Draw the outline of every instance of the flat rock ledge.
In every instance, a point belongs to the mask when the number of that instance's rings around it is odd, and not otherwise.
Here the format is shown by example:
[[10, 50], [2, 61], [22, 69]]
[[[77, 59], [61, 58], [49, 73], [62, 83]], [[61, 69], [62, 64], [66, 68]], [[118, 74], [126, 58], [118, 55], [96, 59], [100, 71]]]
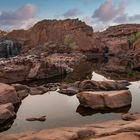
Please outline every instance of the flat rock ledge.
[[43, 130], [38, 132], [34, 131], [29, 131], [16, 134], [10, 134], [0, 135], [0, 140], [140, 140], [140, 120], [132, 121], [115, 120], [113, 121], [108, 121], [103, 123], [99, 123], [91, 124], [83, 126], [75, 127], [64, 128], [50, 129]]
[[124, 107], [130, 105], [132, 101], [132, 97], [130, 91], [128, 90], [121, 90], [119, 91], [95, 91], [97, 92], [88, 91], [82, 92], [77, 94], [77, 98], [79, 99], [80, 105], [85, 107], [89, 107], [93, 109], [106, 109], [104, 108], [114, 109]]

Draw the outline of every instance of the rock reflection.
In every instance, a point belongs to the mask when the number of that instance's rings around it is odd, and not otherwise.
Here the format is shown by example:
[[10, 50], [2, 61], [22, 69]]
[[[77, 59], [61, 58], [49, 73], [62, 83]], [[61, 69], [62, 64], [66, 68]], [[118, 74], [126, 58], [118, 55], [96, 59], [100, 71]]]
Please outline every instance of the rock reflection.
[[108, 113], [126, 113], [130, 110], [131, 106], [130, 104], [129, 106], [117, 109], [108, 109], [108, 108], [104, 110], [95, 110], [91, 108], [87, 107], [82, 107], [84, 106], [79, 105], [76, 110], [76, 112], [80, 114], [82, 116], [89, 116], [99, 113], [103, 114]]
[[[11, 128], [13, 124], [15, 119], [16, 119], [16, 116], [15, 116], [12, 118], [7, 120], [2, 124], [0, 126], [0, 132], [3, 132]], [[19, 108], [21, 104], [16, 104], [14, 107], [14, 112], [17, 113]]]

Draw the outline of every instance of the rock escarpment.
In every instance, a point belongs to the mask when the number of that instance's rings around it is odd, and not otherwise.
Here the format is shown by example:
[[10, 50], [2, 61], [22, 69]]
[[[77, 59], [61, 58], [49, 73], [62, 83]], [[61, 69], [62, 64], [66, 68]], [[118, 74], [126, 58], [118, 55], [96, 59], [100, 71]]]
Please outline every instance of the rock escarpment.
[[121, 24], [123, 25], [112, 26], [107, 29], [99, 34], [100, 37], [99, 37], [102, 43], [102, 47], [107, 46], [109, 50], [109, 53], [114, 55], [119, 56], [119, 55], [125, 57], [123, 56], [128, 57], [128, 54], [132, 51], [133, 53], [133, 43], [135, 42], [131, 42], [133, 37], [134, 34], [135, 36], [135, 34], [140, 32], [140, 24]]
[[100, 50], [100, 43], [94, 36], [93, 30], [92, 27], [89, 26], [77, 19], [68, 19], [64, 20], [45, 20], [41, 21], [36, 24], [31, 28], [28, 30], [15, 30], [9, 33], [7, 36], [10, 39], [15, 39], [22, 43], [24, 47], [23, 51], [26, 52], [34, 48], [37, 51], [39, 51], [39, 47], [41, 52], [42, 50], [42, 48], [44, 48], [43, 50], [52, 51], [51, 47], [52, 48], [55, 48], [55, 51], [59, 52], [61, 49], [63, 52], [67, 52], [69, 49], [69, 48], [73, 50], [86, 51], [99, 52]]

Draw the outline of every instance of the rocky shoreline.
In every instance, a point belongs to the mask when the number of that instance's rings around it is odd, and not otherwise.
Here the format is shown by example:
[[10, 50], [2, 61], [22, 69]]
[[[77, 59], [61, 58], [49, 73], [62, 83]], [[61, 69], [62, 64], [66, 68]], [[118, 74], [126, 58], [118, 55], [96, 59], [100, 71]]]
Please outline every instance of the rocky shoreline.
[[[35, 131], [31, 131], [23, 132], [19, 134], [14, 134], [0, 135], [0, 139], [3, 140], [31, 140], [35, 139], [40, 140], [80, 140], [122, 140], [130, 140], [134, 139], [135, 140], [139, 140], [140, 138], [140, 120], [138, 116], [137, 119], [132, 121], [128, 121], [118, 120], [104, 122], [100, 123], [96, 123], [83, 126], [75, 127], [69, 127], [52, 129], [48, 129], [37, 132]], [[139, 114], [136, 115], [139, 116]]]

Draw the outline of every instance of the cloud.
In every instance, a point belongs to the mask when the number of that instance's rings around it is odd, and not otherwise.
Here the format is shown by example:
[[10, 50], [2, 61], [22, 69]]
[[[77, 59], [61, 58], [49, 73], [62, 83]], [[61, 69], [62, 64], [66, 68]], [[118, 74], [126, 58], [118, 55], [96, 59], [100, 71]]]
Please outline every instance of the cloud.
[[70, 9], [61, 15], [65, 18], [72, 18], [77, 16], [81, 14], [81, 11], [79, 9], [75, 8], [74, 9]]
[[99, 8], [95, 10], [92, 16], [92, 18], [96, 19], [97, 20], [104, 22], [107, 22], [113, 20], [113, 19], [118, 17], [119, 16], [123, 15], [126, 7], [126, 5], [125, 1], [122, 0], [122, 1], [117, 4], [113, 4], [112, 0], [107, 0], [102, 4], [101, 4]]
[[111, 0], [105, 0], [105, 2], [100, 5], [93, 13], [92, 18], [94, 22], [93, 23], [94, 30], [96, 27], [96, 30], [104, 29], [109, 26], [112, 25], [120, 24], [125, 23], [136, 23], [140, 22], [140, 14], [131, 15], [131, 16], [126, 13], [126, 9], [128, 5], [125, 0], [123, 0], [117, 3], [113, 3], [113, 1]]
[[93, 21], [92, 17], [87, 16], [83, 18], [82, 21], [83, 21], [88, 25], [92, 26], [93, 25]]
[[14, 11], [2, 11], [0, 14], [0, 25], [1, 27], [6, 29], [8, 30], [10, 29], [24, 27], [22, 26], [29, 24], [27, 23], [31, 24], [31, 21], [32, 23], [35, 19], [34, 20], [36, 13], [36, 7], [32, 4], [28, 4], [26, 5], [25, 5], [18, 9]]

